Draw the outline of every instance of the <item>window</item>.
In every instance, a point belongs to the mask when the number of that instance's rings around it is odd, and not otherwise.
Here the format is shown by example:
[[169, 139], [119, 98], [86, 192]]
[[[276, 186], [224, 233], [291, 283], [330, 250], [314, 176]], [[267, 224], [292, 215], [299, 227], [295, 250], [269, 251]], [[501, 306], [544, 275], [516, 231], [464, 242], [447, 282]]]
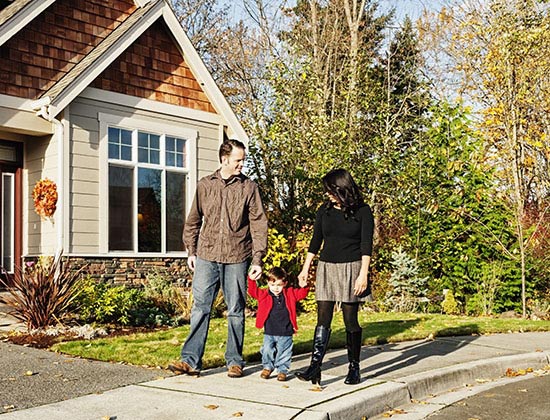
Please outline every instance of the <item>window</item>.
[[134, 129], [108, 124], [106, 129], [107, 143], [108, 179], [107, 232], [107, 252], [167, 253], [184, 251], [182, 235], [188, 200], [189, 184], [191, 171], [189, 157], [190, 144], [194, 142], [193, 131], [187, 129], [188, 136], [175, 136], [143, 129]]

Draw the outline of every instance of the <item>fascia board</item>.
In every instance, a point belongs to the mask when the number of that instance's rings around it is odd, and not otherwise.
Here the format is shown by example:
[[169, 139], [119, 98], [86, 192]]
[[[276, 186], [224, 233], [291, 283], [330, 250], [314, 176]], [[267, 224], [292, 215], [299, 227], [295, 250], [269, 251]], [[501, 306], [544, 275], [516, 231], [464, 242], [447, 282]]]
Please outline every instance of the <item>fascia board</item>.
[[163, 16], [175, 39], [188, 65], [200, 84], [202, 85], [207, 96], [212, 103], [215, 109], [220, 113], [227, 123], [230, 128], [238, 139], [248, 144], [249, 138], [223, 94], [217, 85], [183, 29], [169, 6], [165, 5], [163, 12]]
[[53, 100], [49, 108], [49, 117], [53, 118], [56, 116], [85, 89], [117, 58], [141, 35], [156, 21], [160, 18], [165, 3], [161, 1], [149, 11], [147, 17], [142, 19], [129, 31], [124, 36], [119, 39], [103, 54], [97, 59], [93, 66], [88, 68], [60, 94]]
[[27, 25], [36, 17], [52, 4], [56, 0], [35, 0], [27, 5], [19, 11], [0, 27], [0, 47], [18, 32]]
[[98, 88], [88, 87], [79, 96], [79, 97], [96, 101], [114, 103], [131, 108], [152, 112], [160, 114], [178, 117], [201, 122], [205, 122], [219, 125], [223, 124], [223, 118], [221, 115], [180, 106], [152, 100], [144, 98], [140, 98], [116, 92], [106, 91]]

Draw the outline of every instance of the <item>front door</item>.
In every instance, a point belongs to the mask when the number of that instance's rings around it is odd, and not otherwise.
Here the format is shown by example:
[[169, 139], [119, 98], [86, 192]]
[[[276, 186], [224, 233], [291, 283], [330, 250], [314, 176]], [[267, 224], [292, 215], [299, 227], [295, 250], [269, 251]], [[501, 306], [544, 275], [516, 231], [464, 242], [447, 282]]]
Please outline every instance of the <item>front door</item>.
[[21, 191], [22, 153], [23, 149], [21, 143], [9, 142], [0, 140], [0, 230], [1, 234], [0, 247], [0, 264], [2, 277], [9, 282], [16, 268], [20, 264], [21, 258], [21, 241], [22, 237], [21, 230], [22, 224]]

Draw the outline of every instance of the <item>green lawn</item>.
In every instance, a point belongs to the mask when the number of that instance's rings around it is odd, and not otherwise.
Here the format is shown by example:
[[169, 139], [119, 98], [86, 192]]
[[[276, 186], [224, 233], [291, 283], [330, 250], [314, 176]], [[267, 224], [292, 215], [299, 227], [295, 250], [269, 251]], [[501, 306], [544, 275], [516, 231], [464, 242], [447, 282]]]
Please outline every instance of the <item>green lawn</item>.
[[[503, 319], [484, 317], [475, 318], [471, 317], [428, 314], [379, 313], [371, 314], [360, 312], [360, 322], [363, 327], [363, 341], [365, 345], [421, 339], [427, 338], [431, 333], [435, 337], [480, 334], [537, 331], [550, 331], [550, 321], [535, 321], [519, 319]], [[166, 367], [170, 362], [178, 359], [181, 345], [188, 333], [189, 325], [162, 331], [86, 341], [75, 341], [56, 343], [51, 350], [92, 359], [121, 362], [137, 365]], [[224, 365], [225, 338], [227, 333], [225, 319], [212, 319], [204, 360], [204, 368], [216, 367]], [[306, 353], [310, 351], [316, 318], [316, 314], [301, 314], [298, 319], [299, 331], [294, 337], [294, 354]], [[254, 327], [255, 318], [247, 318], [244, 351], [244, 358], [248, 361], [260, 361], [259, 352], [263, 337], [263, 332]], [[345, 331], [341, 313], [336, 313], [332, 325], [331, 348], [343, 348], [345, 344]]]

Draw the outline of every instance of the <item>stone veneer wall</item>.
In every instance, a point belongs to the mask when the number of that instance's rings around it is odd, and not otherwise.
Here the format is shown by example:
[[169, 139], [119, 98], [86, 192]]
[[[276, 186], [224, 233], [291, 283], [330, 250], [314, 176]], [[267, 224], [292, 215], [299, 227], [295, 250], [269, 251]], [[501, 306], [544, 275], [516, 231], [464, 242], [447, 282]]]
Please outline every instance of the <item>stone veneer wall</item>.
[[[186, 259], [182, 258], [134, 258], [118, 257], [114, 258], [86, 257], [70, 257], [68, 260], [71, 267], [75, 270], [79, 270], [82, 266], [87, 265], [82, 274], [112, 284], [123, 284], [129, 286], [139, 287], [147, 282], [147, 276], [154, 274], [159, 274], [171, 278], [177, 285], [185, 288], [191, 286], [192, 275], [187, 265]], [[25, 262], [35, 260], [35, 258], [25, 258]]]

